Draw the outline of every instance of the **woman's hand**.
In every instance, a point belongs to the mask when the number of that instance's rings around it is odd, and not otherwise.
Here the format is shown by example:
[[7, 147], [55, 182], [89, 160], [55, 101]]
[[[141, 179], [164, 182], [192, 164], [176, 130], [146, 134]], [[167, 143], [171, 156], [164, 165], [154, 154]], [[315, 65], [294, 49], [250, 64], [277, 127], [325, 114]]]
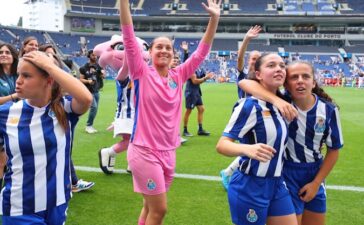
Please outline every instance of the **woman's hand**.
[[220, 15], [220, 11], [221, 11], [220, 7], [221, 3], [221, 0], [207, 0], [208, 5], [207, 5], [204, 3], [202, 3], [202, 4], [205, 9], [210, 15], [212, 17], [214, 16], [219, 17]]
[[312, 200], [316, 195], [320, 187], [320, 183], [310, 182], [300, 189], [299, 194], [301, 200], [305, 202], [308, 202]]
[[245, 153], [245, 155], [252, 159], [258, 160], [258, 161], [262, 162], [266, 162], [272, 159], [273, 158], [276, 151], [274, 148], [268, 145], [259, 143], [250, 146]]
[[259, 32], [262, 30], [261, 26], [257, 25], [254, 25], [256, 26], [251, 27], [246, 34], [246, 38], [248, 38], [250, 40], [254, 38], [257, 38], [259, 36]]
[[37, 51], [32, 51], [23, 55], [23, 59], [30, 62], [36, 66], [46, 71], [50, 68], [53, 67], [57, 67], [52, 56], [49, 56], [43, 52]]
[[291, 121], [294, 119], [298, 116], [298, 112], [295, 107], [291, 104], [280, 98], [276, 98], [275, 102], [273, 102], [273, 105], [276, 106], [281, 113], [283, 117], [289, 121]]

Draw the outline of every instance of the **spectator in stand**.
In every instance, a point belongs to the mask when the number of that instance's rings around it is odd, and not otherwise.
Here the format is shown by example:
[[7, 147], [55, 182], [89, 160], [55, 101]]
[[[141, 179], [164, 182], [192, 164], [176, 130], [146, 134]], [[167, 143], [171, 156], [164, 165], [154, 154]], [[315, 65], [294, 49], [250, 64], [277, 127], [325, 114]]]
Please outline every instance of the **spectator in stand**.
[[37, 38], [33, 36], [28, 36], [30, 37], [26, 37], [23, 42], [21, 48], [19, 52], [19, 57], [21, 57], [25, 54], [29, 52], [38, 50], [38, 42]]

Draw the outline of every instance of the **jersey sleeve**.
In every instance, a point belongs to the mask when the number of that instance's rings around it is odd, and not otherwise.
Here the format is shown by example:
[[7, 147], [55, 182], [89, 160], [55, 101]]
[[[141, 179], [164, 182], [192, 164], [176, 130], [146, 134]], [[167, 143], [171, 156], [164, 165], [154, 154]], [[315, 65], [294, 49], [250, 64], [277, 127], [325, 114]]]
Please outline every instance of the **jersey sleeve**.
[[223, 133], [223, 136], [231, 138], [235, 140], [242, 140], [247, 133], [255, 126], [257, 120], [256, 119], [256, 113], [257, 111], [255, 105], [254, 100], [250, 99], [240, 99], [234, 109], [230, 119]]
[[130, 75], [133, 80], [139, 79], [143, 74], [145, 74], [148, 69], [148, 65], [147, 64], [144, 60], [143, 58], [142, 51], [139, 46], [135, 35], [133, 25], [123, 25], [122, 27], [122, 31], [125, 50], [129, 72]]
[[329, 131], [328, 135], [326, 139], [326, 144], [329, 149], [339, 149], [343, 147], [343, 138], [341, 124], [340, 119], [339, 112], [337, 107], [335, 107], [331, 114], [330, 120], [329, 123]]

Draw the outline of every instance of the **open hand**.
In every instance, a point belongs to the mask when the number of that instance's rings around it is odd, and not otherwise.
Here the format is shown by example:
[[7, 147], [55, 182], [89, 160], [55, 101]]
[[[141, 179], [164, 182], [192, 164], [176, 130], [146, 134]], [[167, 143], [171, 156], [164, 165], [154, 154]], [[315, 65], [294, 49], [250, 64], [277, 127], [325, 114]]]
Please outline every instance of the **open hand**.
[[202, 3], [202, 4], [205, 9], [210, 15], [211, 16], [215, 16], [219, 17], [220, 15], [221, 7], [220, 9], [221, 1], [222, 0], [207, 0], [207, 5], [204, 3]]

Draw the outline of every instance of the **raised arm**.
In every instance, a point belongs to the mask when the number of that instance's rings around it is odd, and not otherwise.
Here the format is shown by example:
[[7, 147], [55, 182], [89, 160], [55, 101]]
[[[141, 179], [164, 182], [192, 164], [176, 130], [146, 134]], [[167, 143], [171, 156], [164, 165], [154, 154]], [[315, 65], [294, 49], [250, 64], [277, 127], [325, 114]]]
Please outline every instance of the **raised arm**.
[[261, 32], [261, 27], [257, 25], [255, 26], [250, 28], [246, 34], [243, 40], [242, 44], [239, 49], [238, 53], [237, 66], [238, 71], [240, 72], [243, 70], [244, 66], [244, 56], [248, 45], [251, 39], [258, 37], [260, 30]]
[[201, 40], [201, 41], [206, 43], [207, 44], [212, 45], [213, 40], [215, 35], [219, 20], [220, 14], [220, 10], [221, 0], [207, 0], [207, 5], [204, 3], [202, 3], [202, 4], [205, 9], [210, 15], [210, 19], [206, 30]]
[[131, 25], [132, 23], [132, 19], [129, 7], [129, 0], [120, 0], [120, 6], [119, 10], [120, 14], [120, 21], [121, 25]]
[[287, 120], [291, 121], [298, 116], [298, 113], [294, 106], [282, 99], [276, 95], [270, 92], [263, 87], [257, 82], [253, 80], [243, 79], [238, 84], [241, 89], [259, 99], [269, 102], [278, 108], [278, 109]]
[[24, 60], [29, 61], [38, 67], [41, 68], [49, 74], [63, 89], [66, 92], [73, 97], [72, 105], [72, 109], [74, 113], [81, 114], [85, 113], [88, 109], [92, 101], [92, 95], [83, 84], [79, 80], [67, 73], [55, 64], [54, 65], [53, 59], [42, 52], [34, 51], [28, 53], [23, 56]]

